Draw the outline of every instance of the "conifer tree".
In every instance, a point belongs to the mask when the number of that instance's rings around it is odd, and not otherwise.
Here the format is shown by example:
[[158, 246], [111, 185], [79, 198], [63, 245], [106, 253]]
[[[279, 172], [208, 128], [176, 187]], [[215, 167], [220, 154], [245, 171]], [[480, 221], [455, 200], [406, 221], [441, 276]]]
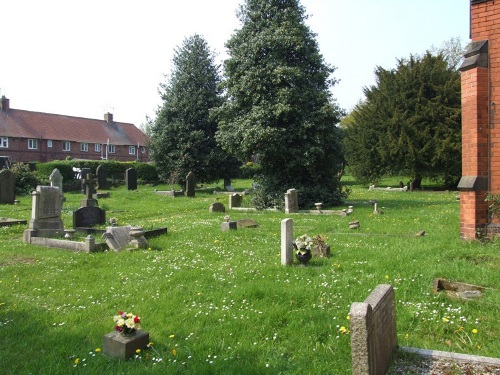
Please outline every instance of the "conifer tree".
[[223, 148], [243, 161], [248, 160], [253, 156], [257, 156], [262, 170], [254, 202], [259, 207], [265, 207], [283, 201], [283, 195], [289, 187], [298, 189], [300, 205], [309, 205], [318, 201], [331, 205], [340, 203], [342, 197], [337, 173], [341, 166], [341, 151], [340, 136], [337, 126], [341, 112], [331, 96], [329, 89], [336, 81], [331, 78], [334, 68], [325, 63], [313, 33], [305, 23], [306, 18], [305, 11], [298, 0], [246, 0], [238, 14], [243, 27], [235, 32], [226, 44], [229, 56], [224, 65], [226, 78], [223, 84], [227, 97], [226, 102], [215, 112], [219, 120], [219, 127], [216, 138]]
[[160, 84], [163, 103], [156, 113], [156, 118], [150, 122], [147, 130], [150, 141], [151, 156], [156, 165], [162, 179], [175, 183], [183, 182], [187, 174], [191, 171], [195, 174], [197, 181], [210, 182], [222, 178], [231, 178], [236, 174], [239, 163], [220, 148], [215, 141], [215, 133], [217, 129], [217, 123], [208, 115], [211, 109], [221, 105], [222, 101], [219, 85], [220, 81], [219, 67], [214, 63], [214, 55], [201, 35], [195, 35], [185, 39], [181, 47], [176, 49], [173, 60], [173, 67], [169, 80], [164, 83]]

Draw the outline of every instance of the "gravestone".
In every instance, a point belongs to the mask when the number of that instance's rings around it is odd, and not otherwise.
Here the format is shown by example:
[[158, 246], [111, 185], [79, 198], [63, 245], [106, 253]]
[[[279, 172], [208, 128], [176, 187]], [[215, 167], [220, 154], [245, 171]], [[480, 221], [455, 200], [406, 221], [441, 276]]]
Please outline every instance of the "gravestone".
[[119, 227], [108, 227], [106, 231], [102, 237], [105, 241], [111, 250], [119, 251], [129, 246], [130, 240], [130, 234], [131, 226], [121, 226]]
[[54, 187], [58, 187], [59, 189], [60, 194], [61, 198], [61, 202], [64, 202], [65, 200], [63, 192], [63, 177], [59, 170], [56, 167], [52, 172], [49, 177], [50, 185]]
[[352, 364], [353, 374], [366, 375], [374, 375], [385, 374], [390, 366], [392, 354], [396, 350], [398, 345], [396, 323], [395, 296], [393, 286], [386, 284], [381, 284], [376, 287], [364, 302], [355, 302], [351, 305], [350, 312]]
[[189, 172], [187, 176], [186, 177], [186, 188], [185, 195], [188, 197], [194, 197], [195, 195], [196, 180], [195, 176], [193, 172]]
[[107, 168], [103, 165], [99, 165], [96, 170], [97, 182], [98, 189], [105, 190], [109, 189], [109, 183], [107, 179]]
[[281, 265], [291, 265], [293, 262], [293, 219], [289, 218], [281, 221]]
[[224, 219], [226, 220], [222, 223], [221, 224], [221, 229], [222, 231], [235, 230], [237, 229], [237, 224], [235, 221], [231, 221], [231, 220], [230, 216], [226, 216]]
[[298, 191], [295, 189], [289, 189], [285, 195], [285, 212], [286, 214], [293, 213], [298, 213], [299, 211], [298, 198]]
[[229, 208], [231, 209], [235, 207], [241, 207], [243, 196], [237, 193], [234, 193], [229, 195]]
[[126, 180], [126, 184], [127, 190], [136, 190], [137, 188], [137, 173], [135, 169], [134, 168], [130, 168], [126, 170], [125, 178]]
[[82, 180], [86, 188], [86, 198], [82, 199], [80, 202], [80, 206], [83, 207], [97, 207], [98, 205], [98, 201], [92, 197], [95, 191], [95, 187], [96, 181], [91, 173], [86, 174], [86, 178]]
[[[81, 192], [82, 194], [86, 194], [86, 188], [85, 179], [87, 178], [87, 174], [89, 174], [91, 173], [91, 169], [89, 168], [81, 168], [80, 176], [81, 184]], [[92, 191], [92, 195], [94, 192], [95, 191]]]
[[10, 170], [4, 169], [0, 171], [0, 204], [14, 204], [15, 198], [15, 189], [16, 179], [15, 174]]
[[220, 212], [224, 213], [225, 211], [225, 207], [222, 203], [218, 202], [215, 202], [211, 204], [209, 208], [209, 212], [213, 213], [214, 212]]
[[236, 220], [237, 227], [240, 228], [257, 228], [259, 225], [255, 220], [251, 219], [238, 219], [240, 220]]
[[25, 242], [30, 242], [31, 237], [46, 237], [64, 234], [64, 227], [61, 215], [61, 202], [59, 188], [50, 186], [37, 186], [36, 190], [32, 193], [32, 214], [28, 229], [24, 231], [24, 238]]
[[73, 212], [73, 228], [85, 228], [92, 227], [98, 225], [102, 225], [106, 223], [106, 211], [96, 206], [85, 206], [81, 207]]

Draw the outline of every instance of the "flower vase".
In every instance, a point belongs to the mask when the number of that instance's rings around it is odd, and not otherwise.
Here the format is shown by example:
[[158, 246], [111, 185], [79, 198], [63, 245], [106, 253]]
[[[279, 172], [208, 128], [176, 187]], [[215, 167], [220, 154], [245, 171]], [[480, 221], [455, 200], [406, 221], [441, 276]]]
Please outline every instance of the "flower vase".
[[296, 257], [299, 262], [304, 265], [306, 265], [308, 261], [312, 258], [312, 254], [311, 251], [306, 251], [305, 253], [297, 252], [296, 253]]
[[126, 330], [122, 331], [121, 330], [120, 334], [125, 337], [132, 337], [136, 335], [137, 331], [135, 330], [129, 330], [125, 331]]

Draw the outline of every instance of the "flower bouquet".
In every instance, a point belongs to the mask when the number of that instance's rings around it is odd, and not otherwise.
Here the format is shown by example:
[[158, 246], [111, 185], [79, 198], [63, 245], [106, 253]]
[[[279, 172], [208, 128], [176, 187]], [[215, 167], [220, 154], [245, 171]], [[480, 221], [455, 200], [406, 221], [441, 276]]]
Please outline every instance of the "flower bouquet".
[[131, 313], [124, 312], [119, 310], [118, 315], [113, 317], [115, 325], [115, 330], [126, 336], [134, 335], [137, 330], [141, 329], [140, 321], [140, 317]]
[[311, 250], [314, 244], [312, 238], [305, 234], [300, 236], [295, 239], [292, 244], [296, 252], [296, 256], [298, 261], [304, 265], [311, 259], [312, 255]]

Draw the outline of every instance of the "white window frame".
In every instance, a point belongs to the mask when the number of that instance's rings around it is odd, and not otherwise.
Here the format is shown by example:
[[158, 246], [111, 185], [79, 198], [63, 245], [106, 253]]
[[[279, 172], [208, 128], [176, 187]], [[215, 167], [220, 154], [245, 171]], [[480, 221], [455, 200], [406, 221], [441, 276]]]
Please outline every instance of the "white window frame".
[[8, 145], [9, 141], [8, 143], [9, 138], [7, 137], [0, 137], [0, 148], [6, 148], [10, 147]]
[[68, 152], [71, 151], [71, 142], [69, 141], [62, 141], [62, 151]]
[[136, 153], [136, 147], [134, 146], [129, 146], [129, 155], [135, 155]]
[[47, 140], [47, 148], [52, 148], [53, 146], [53, 141], [51, 140]]
[[108, 153], [114, 153], [116, 152], [115, 145], [110, 145], [112, 144], [108, 145]]
[[94, 147], [94, 151], [96, 152], [100, 152], [101, 150], [101, 144], [95, 144]]
[[80, 144], [80, 151], [83, 152], [88, 152], [88, 143], [84, 142], [83, 142], [81, 143]]
[[38, 149], [38, 139], [28, 139], [28, 149], [30, 150], [34, 150]]

